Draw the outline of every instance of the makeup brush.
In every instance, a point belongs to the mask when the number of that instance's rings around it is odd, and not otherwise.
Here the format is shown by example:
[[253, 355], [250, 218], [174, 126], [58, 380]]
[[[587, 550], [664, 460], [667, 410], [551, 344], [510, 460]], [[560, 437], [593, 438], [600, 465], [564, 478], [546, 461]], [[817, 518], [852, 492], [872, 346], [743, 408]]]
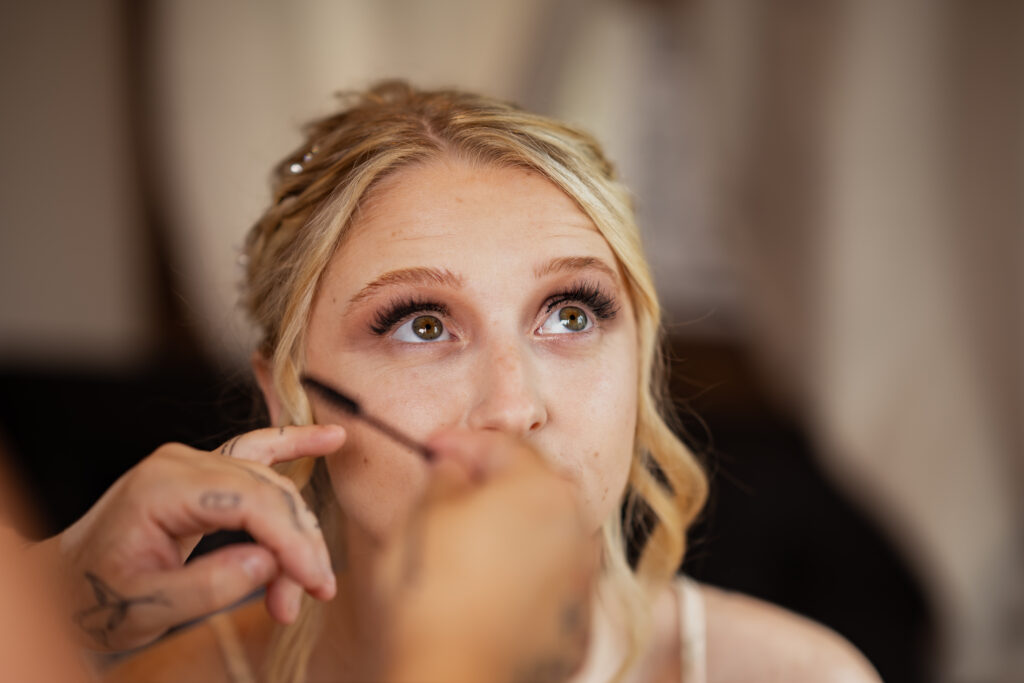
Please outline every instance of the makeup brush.
[[363, 411], [359, 403], [352, 398], [323, 382], [304, 374], [300, 379], [301, 383], [306, 389], [311, 391], [335, 408], [359, 419], [400, 444], [421, 455], [425, 460], [430, 461], [434, 460], [434, 453], [426, 446], [410, 437], [399, 430], [376, 417]]

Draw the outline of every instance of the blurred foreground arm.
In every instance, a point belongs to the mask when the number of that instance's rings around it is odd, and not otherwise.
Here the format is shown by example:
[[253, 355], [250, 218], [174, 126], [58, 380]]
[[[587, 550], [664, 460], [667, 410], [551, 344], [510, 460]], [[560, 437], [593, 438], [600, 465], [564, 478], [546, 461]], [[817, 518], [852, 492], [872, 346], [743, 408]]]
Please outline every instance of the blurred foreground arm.
[[386, 639], [381, 650], [380, 679], [393, 683], [432, 680], [466, 683], [482, 681], [563, 681], [581, 666], [587, 647], [592, 587], [598, 564], [598, 545], [583, 526], [572, 485], [548, 468], [534, 451], [511, 437], [495, 433], [448, 432], [433, 439], [429, 446], [439, 455], [431, 485], [419, 508], [414, 510], [402, 531], [391, 539], [379, 565], [377, 591]]

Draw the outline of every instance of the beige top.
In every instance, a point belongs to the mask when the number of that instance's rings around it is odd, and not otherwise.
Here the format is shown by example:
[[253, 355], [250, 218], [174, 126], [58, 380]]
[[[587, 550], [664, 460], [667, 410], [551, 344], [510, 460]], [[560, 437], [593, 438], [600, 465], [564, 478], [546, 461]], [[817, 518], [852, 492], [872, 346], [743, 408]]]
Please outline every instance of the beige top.
[[[679, 604], [681, 642], [680, 646], [681, 666], [681, 683], [706, 683], [706, 625], [704, 600], [697, 583], [687, 577], [681, 575], [674, 584]], [[230, 615], [224, 611], [210, 617], [209, 621], [218, 641], [231, 683], [256, 683], [256, 679]]]

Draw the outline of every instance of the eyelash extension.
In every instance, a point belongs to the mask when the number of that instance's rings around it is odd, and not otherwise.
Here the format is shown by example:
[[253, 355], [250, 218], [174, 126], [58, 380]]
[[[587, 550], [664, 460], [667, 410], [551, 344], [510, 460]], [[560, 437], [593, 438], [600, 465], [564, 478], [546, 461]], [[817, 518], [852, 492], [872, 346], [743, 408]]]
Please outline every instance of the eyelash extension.
[[546, 300], [545, 305], [546, 312], [550, 312], [558, 305], [571, 302], [583, 304], [592, 311], [597, 318], [607, 320], [614, 318], [619, 310], [613, 298], [605, 293], [599, 286], [591, 283], [581, 282], [553, 295]]
[[411, 298], [394, 302], [376, 313], [370, 327], [373, 333], [382, 336], [388, 333], [401, 321], [414, 313], [425, 312], [437, 313], [444, 317], [449, 315], [449, 308], [440, 302]]
[[[587, 307], [599, 320], [612, 320], [618, 312], [618, 308], [613, 298], [608, 295], [597, 285], [585, 282], [576, 284], [549, 297], [544, 304], [545, 310], [549, 313], [557, 306], [564, 303], [580, 303]], [[436, 301], [410, 298], [394, 302], [376, 313], [370, 327], [372, 332], [380, 336], [386, 335], [400, 322], [415, 313], [426, 312], [438, 313], [442, 316], [449, 316], [448, 306]]]

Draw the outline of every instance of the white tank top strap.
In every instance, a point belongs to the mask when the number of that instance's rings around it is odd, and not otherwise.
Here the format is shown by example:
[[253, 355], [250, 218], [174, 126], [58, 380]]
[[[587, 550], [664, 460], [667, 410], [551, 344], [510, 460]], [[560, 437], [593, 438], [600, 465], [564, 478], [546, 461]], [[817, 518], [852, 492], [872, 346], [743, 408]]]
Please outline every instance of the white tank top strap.
[[683, 683], [706, 683], [707, 678], [706, 661], [706, 619], [704, 599], [696, 582], [685, 576], [680, 576], [674, 581], [679, 603], [681, 645], [681, 679]]

